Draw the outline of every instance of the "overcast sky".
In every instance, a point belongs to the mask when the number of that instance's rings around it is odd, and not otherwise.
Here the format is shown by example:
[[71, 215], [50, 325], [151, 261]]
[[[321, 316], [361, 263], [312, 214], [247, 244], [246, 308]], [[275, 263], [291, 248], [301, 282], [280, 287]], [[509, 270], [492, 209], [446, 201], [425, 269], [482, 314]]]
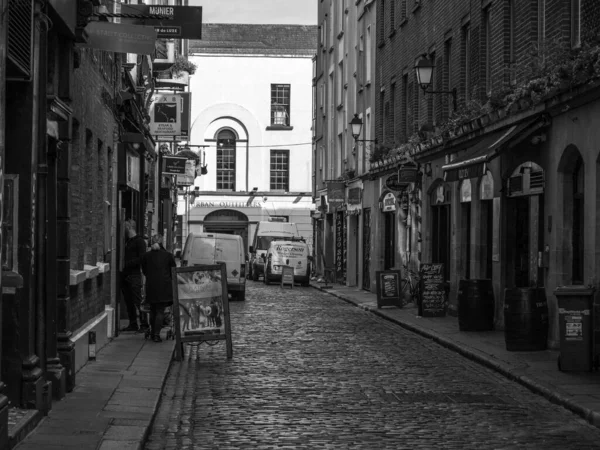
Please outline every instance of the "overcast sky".
[[317, 25], [317, 10], [318, 0], [189, 0], [189, 6], [202, 6], [203, 23], [234, 23], [269, 24], [284, 24]]

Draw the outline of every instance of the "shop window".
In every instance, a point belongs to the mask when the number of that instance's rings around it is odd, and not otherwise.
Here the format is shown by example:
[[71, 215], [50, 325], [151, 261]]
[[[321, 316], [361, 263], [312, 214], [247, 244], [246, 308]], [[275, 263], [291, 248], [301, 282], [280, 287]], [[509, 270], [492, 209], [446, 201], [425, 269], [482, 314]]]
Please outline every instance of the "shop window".
[[18, 244], [18, 175], [4, 175], [3, 205], [2, 240], [2, 270], [18, 272], [17, 248]]
[[488, 170], [481, 180], [480, 185], [481, 215], [482, 245], [482, 260], [485, 265], [484, 277], [488, 279], [492, 279], [493, 267], [493, 237], [494, 233], [493, 212], [494, 181], [491, 174]]
[[577, 160], [573, 174], [573, 200], [572, 223], [572, 246], [573, 250], [572, 265], [572, 284], [584, 284], [584, 270], [584, 179], [583, 162], [580, 156]]
[[470, 179], [466, 179], [461, 182], [460, 192], [461, 210], [461, 231], [460, 235], [461, 239], [461, 258], [464, 263], [462, 276], [466, 279], [470, 279], [471, 269], [471, 183]]

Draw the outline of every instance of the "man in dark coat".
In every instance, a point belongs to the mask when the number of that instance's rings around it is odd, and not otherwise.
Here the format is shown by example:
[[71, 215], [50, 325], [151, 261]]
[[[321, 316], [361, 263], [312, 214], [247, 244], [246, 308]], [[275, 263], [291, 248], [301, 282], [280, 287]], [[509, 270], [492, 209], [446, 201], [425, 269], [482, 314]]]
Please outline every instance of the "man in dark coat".
[[160, 333], [164, 318], [164, 312], [165, 308], [173, 304], [173, 297], [171, 269], [177, 265], [172, 254], [166, 251], [162, 244], [162, 236], [158, 234], [152, 237], [151, 242], [151, 250], [144, 255], [141, 263], [142, 271], [146, 278], [145, 290], [146, 294], [146, 301], [150, 306], [150, 318], [151, 334], [153, 342], [161, 342]]
[[[146, 242], [141, 236], [137, 235], [135, 221], [129, 220], [125, 222], [125, 233], [124, 266], [121, 271], [120, 285], [127, 309], [129, 325], [121, 331], [138, 331], [141, 327], [142, 331], [148, 328], [147, 315], [141, 312], [140, 308], [142, 301], [142, 287], [141, 258], [146, 252]], [[137, 319], [138, 312], [140, 317], [140, 326]]]

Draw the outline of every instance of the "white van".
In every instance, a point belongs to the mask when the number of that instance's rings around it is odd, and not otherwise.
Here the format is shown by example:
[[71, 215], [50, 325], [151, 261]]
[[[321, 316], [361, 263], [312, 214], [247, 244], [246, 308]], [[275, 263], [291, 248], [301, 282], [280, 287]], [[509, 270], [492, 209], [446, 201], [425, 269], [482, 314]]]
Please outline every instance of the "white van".
[[181, 257], [181, 266], [188, 266], [205, 264], [209, 265], [222, 263], [226, 263], [227, 281], [228, 291], [233, 298], [244, 302], [246, 286], [245, 271], [244, 246], [242, 237], [237, 235], [218, 233], [190, 233], [187, 238]]
[[283, 240], [296, 238], [300, 237], [296, 223], [268, 221], [260, 221], [257, 225], [253, 239], [252, 244], [249, 248], [249, 276], [256, 282], [260, 276], [264, 275], [264, 263], [271, 241], [276, 240]]
[[308, 286], [309, 284], [311, 269], [311, 258], [309, 254], [309, 248], [302, 238], [289, 240], [277, 240], [271, 241], [269, 248], [267, 252], [264, 276], [264, 283], [268, 284], [272, 281], [280, 281], [282, 274], [282, 266], [291, 266], [294, 270], [294, 281], [302, 284], [302, 286]]

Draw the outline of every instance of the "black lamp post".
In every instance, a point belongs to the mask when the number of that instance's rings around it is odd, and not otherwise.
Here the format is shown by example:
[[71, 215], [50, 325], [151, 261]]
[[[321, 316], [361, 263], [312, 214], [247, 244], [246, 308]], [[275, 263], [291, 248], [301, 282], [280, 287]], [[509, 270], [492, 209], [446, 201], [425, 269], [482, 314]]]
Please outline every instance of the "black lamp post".
[[377, 143], [377, 139], [372, 140], [358, 139], [361, 133], [362, 129], [363, 123], [361, 119], [358, 115], [359, 114], [354, 114], [354, 116], [350, 123], [352, 136], [353, 136], [354, 140], [358, 142], [373, 142]]
[[424, 93], [429, 94], [450, 94], [453, 98], [453, 110], [456, 111], [457, 107], [457, 92], [456, 87], [449, 91], [437, 91], [427, 90], [432, 84], [434, 64], [425, 54], [415, 65], [415, 69], [418, 83], [423, 90]]

